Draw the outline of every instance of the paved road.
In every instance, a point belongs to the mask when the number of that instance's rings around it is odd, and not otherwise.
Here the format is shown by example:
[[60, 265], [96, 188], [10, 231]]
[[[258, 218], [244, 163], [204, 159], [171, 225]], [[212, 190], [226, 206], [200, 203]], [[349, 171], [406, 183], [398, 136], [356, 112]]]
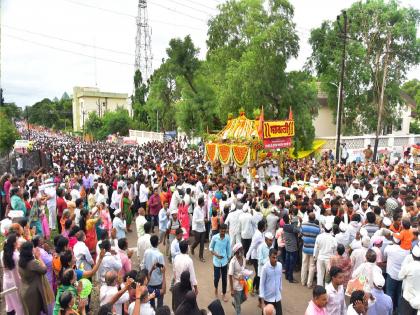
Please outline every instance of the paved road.
[[[214, 300], [213, 273], [213, 267], [211, 261], [211, 256], [208, 250], [208, 242], [205, 245], [205, 263], [199, 261], [198, 256], [198, 247], [196, 250], [195, 257], [193, 257], [196, 275], [198, 282], [198, 304], [200, 308], [205, 308], [210, 302]], [[288, 315], [303, 315], [307, 306], [308, 302], [311, 298], [311, 290], [303, 286], [299, 283], [295, 284], [291, 284], [283, 278], [282, 304], [283, 310], [283, 314]], [[258, 301], [256, 297], [249, 296], [248, 300], [242, 304], [242, 315], [252, 315], [261, 314], [261, 310], [257, 306]], [[226, 315], [234, 315], [235, 313], [232, 304], [228, 285], [228, 290], [229, 302], [222, 302]], [[137, 241], [136, 232], [128, 233], [129, 247], [135, 247]], [[171, 294], [168, 290], [164, 298], [164, 304], [171, 306]], [[168, 269], [167, 276], [167, 284], [169, 284], [172, 271]], [[133, 259], [133, 268], [139, 269], [137, 259]], [[295, 273], [295, 279], [300, 280], [300, 275]], [[171, 269], [171, 265], [167, 265], [167, 259], [165, 258], [166, 265]], [[221, 290], [221, 280], [219, 286], [219, 293]], [[163, 246], [160, 246], [161, 251], [164, 252]], [[252, 266], [248, 267], [253, 270]]]

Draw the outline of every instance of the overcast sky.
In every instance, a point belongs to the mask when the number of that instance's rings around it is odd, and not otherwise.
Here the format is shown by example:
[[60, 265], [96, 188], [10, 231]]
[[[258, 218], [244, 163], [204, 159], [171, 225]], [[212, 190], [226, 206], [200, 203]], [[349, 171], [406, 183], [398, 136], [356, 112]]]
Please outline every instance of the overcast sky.
[[[21, 106], [31, 105], [46, 97], [50, 98], [59, 97], [66, 91], [71, 94], [74, 86], [97, 86], [103, 91], [132, 93], [136, 28], [137, 0], [1, 0], [1, 80], [6, 102], [15, 102]], [[166, 57], [166, 49], [171, 38], [182, 37], [190, 34], [196, 46], [200, 47], [200, 57], [204, 58], [206, 50], [207, 22], [210, 16], [217, 14], [217, 5], [224, 0], [148, 0], [149, 23], [152, 29], [152, 40], [153, 68], [158, 67], [162, 59]], [[319, 26], [323, 20], [335, 18], [341, 9], [348, 7], [355, 1], [346, 0], [290, 0], [295, 8], [295, 19], [300, 40], [300, 53], [298, 58], [289, 61], [288, 70], [300, 70], [311, 52], [308, 40], [310, 29]], [[420, 1], [416, 0], [401, 1], [403, 5], [412, 5], [420, 10]], [[420, 78], [420, 67], [410, 70], [409, 78]]]

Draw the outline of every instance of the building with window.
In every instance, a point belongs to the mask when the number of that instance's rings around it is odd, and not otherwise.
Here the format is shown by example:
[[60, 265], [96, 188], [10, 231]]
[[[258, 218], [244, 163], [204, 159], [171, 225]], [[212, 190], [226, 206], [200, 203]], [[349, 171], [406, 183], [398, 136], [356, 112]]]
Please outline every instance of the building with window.
[[97, 87], [73, 87], [73, 102], [72, 106], [73, 122], [73, 131], [82, 131], [90, 113], [95, 112], [99, 117], [103, 117], [104, 114], [109, 111], [114, 111], [121, 107], [128, 110], [130, 116], [132, 116], [132, 108], [130, 100], [127, 93], [102, 92]]
[[[315, 134], [316, 138], [329, 137], [336, 137], [336, 117], [332, 108], [329, 106], [327, 94], [321, 90], [318, 83], [318, 100], [319, 104], [318, 115], [313, 118], [313, 123], [315, 130]], [[398, 111], [400, 114], [396, 124], [391, 126], [385, 126], [383, 130], [383, 135], [401, 136], [410, 134], [409, 130], [411, 121], [416, 117], [416, 103], [409, 95], [400, 90], [401, 102], [398, 107]], [[370, 135], [374, 135], [373, 131]]]

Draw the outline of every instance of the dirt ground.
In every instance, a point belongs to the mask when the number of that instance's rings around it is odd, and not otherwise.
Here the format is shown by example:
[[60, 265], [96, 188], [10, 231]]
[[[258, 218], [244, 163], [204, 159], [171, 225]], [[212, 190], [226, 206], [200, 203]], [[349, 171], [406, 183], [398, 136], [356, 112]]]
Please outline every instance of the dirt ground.
[[[198, 282], [198, 304], [200, 308], [206, 308], [209, 303], [215, 299], [213, 283], [213, 269], [211, 256], [208, 250], [208, 243], [205, 244], [205, 263], [199, 261], [198, 256], [198, 247], [193, 258], [196, 275]], [[305, 287], [301, 286], [300, 282], [295, 284], [291, 284], [283, 278], [282, 303], [283, 315], [295, 315], [304, 314], [306, 308], [308, 303], [311, 298], [311, 290]], [[241, 315], [252, 315], [261, 314], [261, 309], [257, 307], [258, 301], [257, 297], [249, 296], [247, 301], [242, 304]], [[229, 298], [229, 302], [222, 302], [226, 315], [232, 315], [236, 314], [231, 303], [231, 299], [228, 284], [228, 291], [227, 295]], [[98, 307], [98, 298], [97, 293], [99, 289], [93, 291], [92, 302], [92, 310], [91, 314], [94, 315]], [[129, 247], [135, 248], [137, 243], [136, 233], [132, 232], [127, 235], [129, 242]], [[165, 257], [167, 269], [167, 283], [169, 286], [172, 273], [171, 266]], [[163, 303], [171, 307], [171, 294], [168, 290]], [[4, 299], [0, 299], [0, 315], [6, 315], [5, 310]], [[133, 256], [133, 269], [139, 269], [139, 263], [135, 253]], [[295, 279], [299, 281], [300, 277], [300, 273], [295, 273]], [[0, 281], [2, 281], [2, 272], [0, 272]], [[221, 281], [219, 284], [219, 293], [221, 290]], [[163, 245], [159, 248], [164, 251]], [[249, 269], [253, 270], [252, 266], [248, 266]]]
[[[193, 259], [198, 285], [198, 304], [200, 308], [206, 308], [209, 303], [215, 299], [213, 281], [213, 268], [211, 256], [208, 250], [208, 244], [206, 242], [204, 256], [206, 263], [201, 262], [198, 258], [198, 247]], [[312, 293], [307, 287], [303, 287], [300, 283], [291, 284], [283, 277], [282, 306], [284, 315], [297, 315], [304, 314]], [[256, 297], [249, 296], [248, 300], [243, 303], [241, 313], [243, 315], [252, 315], [261, 314], [261, 309], [257, 307], [258, 301], [257, 295]], [[226, 315], [232, 315], [236, 314], [233, 307], [228, 284], [228, 290], [227, 295], [229, 298], [229, 302], [222, 302]], [[129, 247], [136, 247], [137, 238], [135, 232], [128, 233]], [[168, 270], [166, 274], [167, 278], [167, 284], [170, 284], [170, 278], [172, 274], [171, 270], [171, 266], [165, 257], [165, 262]], [[171, 294], [168, 290], [163, 303], [171, 307]], [[133, 268], [139, 268], [138, 262], [136, 258], [133, 262]], [[295, 273], [295, 279], [300, 281], [300, 273]], [[219, 286], [219, 297], [221, 290], [221, 280]], [[164, 254], [164, 249], [161, 244], [160, 249]], [[251, 265], [246, 267], [253, 270]]]

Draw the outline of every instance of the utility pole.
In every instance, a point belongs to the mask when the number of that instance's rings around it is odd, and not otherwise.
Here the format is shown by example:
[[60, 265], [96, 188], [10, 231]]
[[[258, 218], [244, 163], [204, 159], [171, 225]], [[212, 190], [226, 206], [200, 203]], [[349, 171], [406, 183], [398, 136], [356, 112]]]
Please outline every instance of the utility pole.
[[381, 134], [382, 128], [382, 119], [384, 107], [384, 93], [386, 86], [386, 79], [388, 70], [389, 54], [390, 47], [391, 41], [391, 33], [389, 29], [387, 37], [386, 49], [384, 59], [384, 65], [382, 83], [380, 96], [379, 100], [378, 111], [378, 116], [377, 125], [374, 144], [373, 161], [377, 161], [377, 156], [379, 140], [379, 135]]
[[[339, 97], [337, 117], [337, 124], [336, 147], [336, 151], [335, 153], [337, 164], [340, 160], [340, 148], [341, 132], [342, 114], [343, 110], [344, 90], [344, 78], [345, 70], [346, 50], [346, 46], [348, 26], [348, 21], [345, 9], [342, 14], [344, 21], [344, 25], [341, 33], [342, 33], [343, 46], [341, 66], [341, 72], [339, 88]], [[339, 15], [337, 18], [337, 22], [341, 30], [340, 20], [341, 16]]]
[[159, 127], [158, 123], [159, 117], [159, 113], [157, 109], [157, 119], [156, 124], [157, 122], [157, 127], [156, 132], [159, 132], [159, 128], [158, 125]]
[[[28, 139], [29, 141], [31, 136], [30, 132], [29, 117], [29, 109], [30, 108], [26, 107], [26, 113], [27, 127], [28, 135]], [[0, 1], [1, 3], [1, 0]]]
[[84, 110], [82, 110], [82, 116], [83, 132], [83, 138], [84, 140], [85, 130], [85, 117], [86, 111]]

